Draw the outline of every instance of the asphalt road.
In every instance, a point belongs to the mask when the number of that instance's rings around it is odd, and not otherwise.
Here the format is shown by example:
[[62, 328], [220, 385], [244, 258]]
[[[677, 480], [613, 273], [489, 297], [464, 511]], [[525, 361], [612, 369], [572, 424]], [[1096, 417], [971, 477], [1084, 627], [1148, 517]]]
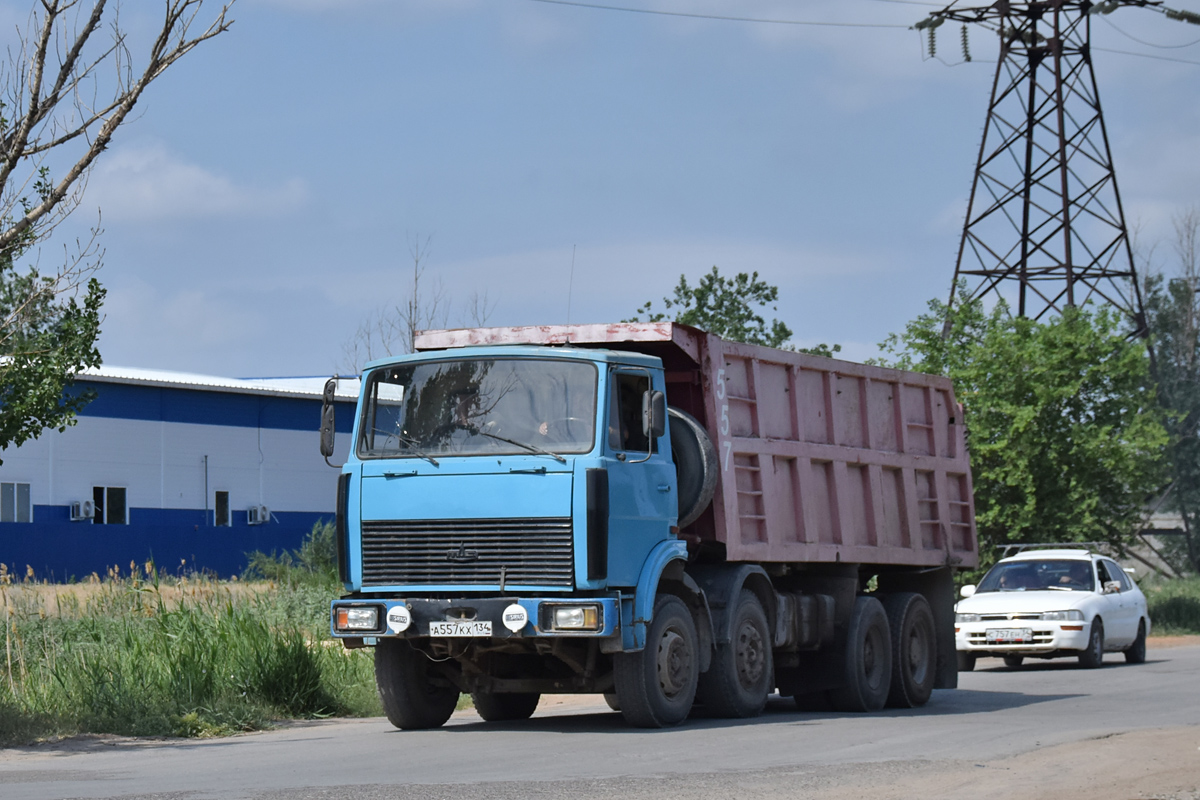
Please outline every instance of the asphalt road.
[[[949, 764], [977, 768], [1072, 747], [1071, 761], [1092, 752], [1095, 764], [1120, 759], [1104, 741], [1116, 734], [1167, 728], [1168, 743], [1187, 738], [1184, 776], [1190, 781], [1191, 757], [1200, 787], [1200, 722], [1200, 646], [1150, 650], [1146, 665], [1126, 665], [1120, 654], [1109, 654], [1102, 670], [1081, 670], [1071, 662], [1035, 662], [1017, 671], [1004, 670], [998, 660], [983, 660], [976, 672], [960, 675], [960, 689], [936, 692], [926, 708], [865, 715], [797, 711], [792, 701], [774, 698], [764, 716], [751, 721], [693, 720], [676, 729], [655, 732], [630, 729], [597, 698], [542, 711], [522, 724], [485, 724], [471, 711], [459, 712], [444, 729], [401, 733], [381, 719], [303, 723], [278, 730], [217, 740], [143, 741], [100, 737], [35, 747], [0, 750], [0, 799], [45, 800], [64, 798], [313, 798], [347, 800], [382, 798], [455, 798], [459, 800], [518, 798], [740, 798], [826, 797], [846, 784], [893, 786]], [[1197, 798], [1200, 794], [1187, 792], [1170, 797]]]

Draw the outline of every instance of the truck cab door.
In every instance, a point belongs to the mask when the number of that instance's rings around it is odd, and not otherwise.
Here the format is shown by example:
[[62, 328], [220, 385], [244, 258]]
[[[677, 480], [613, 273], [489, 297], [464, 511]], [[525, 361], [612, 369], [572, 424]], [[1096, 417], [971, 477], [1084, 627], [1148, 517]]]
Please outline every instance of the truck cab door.
[[631, 368], [615, 368], [610, 371], [608, 385], [608, 429], [605, 448], [609, 487], [609, 537], [608, 582], [609, 586], [635, 586], [647, 556], [654, 545], [670, 536], [670, 527], [675, 524], [678, 508], [675, 468], [671, 460], [668, 432], [659, 437], [648, 437], [642, 426], [643, 396], [653, 387], [650, 370]]

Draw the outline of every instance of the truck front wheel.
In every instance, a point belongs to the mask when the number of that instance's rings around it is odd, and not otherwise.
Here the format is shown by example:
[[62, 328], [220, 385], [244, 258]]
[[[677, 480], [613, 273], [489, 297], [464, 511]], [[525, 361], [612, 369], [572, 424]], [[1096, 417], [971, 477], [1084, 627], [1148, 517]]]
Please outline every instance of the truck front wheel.
[[700, 676], [697, 694], [705, 712], [717, 717], [744, 718], [756, 716], [762, 712], [773, 684], [772, 665], [772, 638], [766, 615], [757, 597], [749, 589], [742, 589], [734, 612], [730, 632], [731, 642], [716, 646], [710, 669]]
[[404, 640], [385, 638], [380, 640], [375, 649], [375, 673], [378, 692], [387, 718], [395, 727], [403, 729], [424, 729], [441, 727], [454, 712], [460, 692], [445, 679], [436, 673], [433, 664], [424, 654]]
[[888, 698], [892, 671], [889, 623], [882, 605], [875, 597], [860, 596], [856, 599], [848, 629], [844, 658], [843, 685], [830, 691], [830, 700], [835, 709], [840, 711], [869, 712], [881, 710]]
[[698, 635], [690, 613], [683, 601], [673, 595], [662, 595], [657, 598], [651, 622], [648, 626], [645, 648], [639, 652], [617, 654], [614, 658], [614, 680], [618, 704], [627, 723], [638, 727], [655, 728], [677, 725], [687, 717], [694, 701], [698, 679]]

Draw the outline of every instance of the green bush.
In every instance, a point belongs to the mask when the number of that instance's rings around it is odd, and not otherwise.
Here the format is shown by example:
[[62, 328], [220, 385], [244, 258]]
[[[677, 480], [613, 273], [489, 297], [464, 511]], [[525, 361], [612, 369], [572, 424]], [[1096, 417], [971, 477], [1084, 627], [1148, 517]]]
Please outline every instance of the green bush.
[[1159, 582], [1144, 587], [1148, 603], [1148, 609], [1154, 633], [1163, 635], [1182, 634], [1200, 634], [1200, 578], [1185, 579]]
[[335, 523], [318, 521], [306, 536], [298, 550], [267, 554], [257, 550], [248, 554], [248, 565], [242, 576], [248, 580], [268, 580], [283, 585], [312, 585], [328, 587], [336, 592], [337, 572]]
[[209, 736], [262, 728], [281, 717], [361, 716], [381, 713], [374, 687], [372, 650], [346, 651], [328, 636], [328, 606], [332, 591], [312, 584], [280, 584], [265, 592], [243, 590], [234, 595], [226, 585], [201, 580], [165, 588], [149, 566], [150, 581], [109, 575], [86, 602], [58, 602], [52, 610], [0, 584], [0, 618], [7, 618], [0, 651], [0, 743], [87, 732], [144, 735]]

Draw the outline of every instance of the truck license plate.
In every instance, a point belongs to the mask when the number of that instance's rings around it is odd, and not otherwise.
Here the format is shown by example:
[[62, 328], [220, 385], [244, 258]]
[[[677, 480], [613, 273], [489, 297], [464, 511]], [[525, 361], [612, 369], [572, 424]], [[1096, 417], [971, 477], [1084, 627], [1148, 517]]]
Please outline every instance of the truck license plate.
[[491, 636], [492, 632], [492, 623], [488, 621], [436, 621], [430, 623], [430, 635], [444, 637], [462, 637]]
[[1001, 643], [1032, 643], [1033, 639], [1033, 633], [1031, 628], [1023, 628], [1015, 629], [986, 629], [986, 640], [988, 644]]

